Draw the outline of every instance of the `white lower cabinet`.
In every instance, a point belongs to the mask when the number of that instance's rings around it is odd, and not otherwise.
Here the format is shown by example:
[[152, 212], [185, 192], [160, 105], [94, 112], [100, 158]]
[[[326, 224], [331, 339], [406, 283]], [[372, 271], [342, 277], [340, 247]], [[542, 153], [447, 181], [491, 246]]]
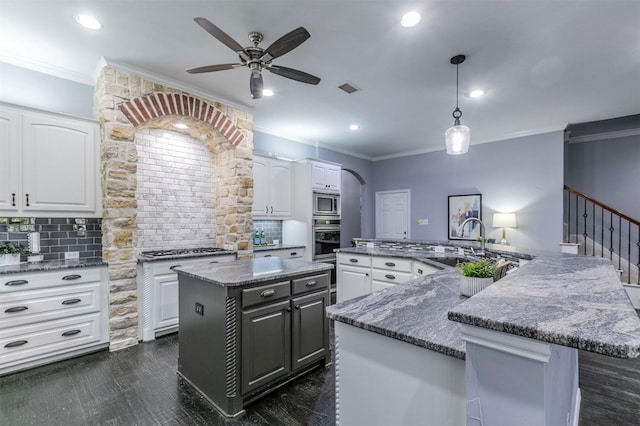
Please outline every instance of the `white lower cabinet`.
[[436, 272], [440, 269], [419, 262], [407, 259], [362, 255], [353, 255], [346, 253], [337, 253], [337, 290], [336, 301], [340, 302], [403, 283], [427, 274]]
[[0, 276], [0, 375], [88, 352], [108, 346], [108, 280], [106, 267], [89, 267], [83, 268], [27, 273], [7, 274]]
[[141, 320], [139, 322], [139, 337], [144, 341], [152, 341], [158, 336], [178, 331], [179, 318], [178, 299], [179, 290], [177, 273], [172, 270], [176, 267], [198, 264], [213, 264], [237, 260], [235, 255], [219, 255], [194, 258], [165, 260], [139, 263], [138, 268], [138, 287], [139, 301], [138, 306]]

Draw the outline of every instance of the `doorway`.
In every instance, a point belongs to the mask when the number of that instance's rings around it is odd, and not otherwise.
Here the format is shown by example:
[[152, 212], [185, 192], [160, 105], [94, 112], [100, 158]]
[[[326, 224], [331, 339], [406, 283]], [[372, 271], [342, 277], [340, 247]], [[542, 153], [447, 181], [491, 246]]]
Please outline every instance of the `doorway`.
[[340, 248], [353, 246], [351, 242], [353, 238], [361, 238], [363, 234], [362, 231], [362, 193], [363, 183], [355, 173], [344, 168], [341, 172], [341, 240]]
[[393, 239], [398, 240], [410, 238], [410, 190], [385, 191], [380, 191], [375, 193], [376, 203], [376, 238], [383, 239]]

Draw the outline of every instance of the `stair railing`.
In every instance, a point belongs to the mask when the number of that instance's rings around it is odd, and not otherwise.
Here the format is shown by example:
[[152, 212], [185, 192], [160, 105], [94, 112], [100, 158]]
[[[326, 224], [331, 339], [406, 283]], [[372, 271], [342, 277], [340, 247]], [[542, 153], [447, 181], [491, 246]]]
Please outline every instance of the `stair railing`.
[[[627, 283], [631, 284], [631, 271], [634, 267], [640, 269], [640, 221], [622, 213], [564, 184], [564, 221], [567, 225], [566, 243], [579, 243], [582, 254], [586, 255], [606, 257], [605, 250], [609, 252], [608, 256], [614, 265], [617, 259], [617, 269], [622, 270], [627, 266]], [[582, 245], [578, 240], [580, 235], [585, 239]], [[640, 273], [638, 277], [635, 283], [640, 285]], [[570, 241], [574, 235], [575, 241]]]

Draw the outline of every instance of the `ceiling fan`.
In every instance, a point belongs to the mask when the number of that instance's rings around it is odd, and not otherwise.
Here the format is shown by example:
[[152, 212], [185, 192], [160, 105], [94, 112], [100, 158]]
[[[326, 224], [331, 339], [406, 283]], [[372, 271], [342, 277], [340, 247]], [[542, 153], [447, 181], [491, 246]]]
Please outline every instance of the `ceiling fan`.
[[320, 78], [302, 71], [286, 67], [271, 64], [272, 60], [281, 56], [296, 48], [311, 36], [305, 28], [300, 27], [286, 34], [271, 44], [268, 48], [264, 49], [258, 46], [263, 39], [263, 35], [258, 32], [250, 32], [248, 36], [253, 45], [245, 48], [204, 17], [198, 17], [193, 20], [214, 37], [239, 55], [240, 63], [233, 63], [204, 66], [185, 70], [189, 73], [194, 74], [226, 70], [247, 66], [251, 70], [250, 85], [252, 99], [258, 99], [262, 97], [263, 81], [261, 72], [263, 68], [277, 75], [308, 84], [316, 85], [320, 82]]

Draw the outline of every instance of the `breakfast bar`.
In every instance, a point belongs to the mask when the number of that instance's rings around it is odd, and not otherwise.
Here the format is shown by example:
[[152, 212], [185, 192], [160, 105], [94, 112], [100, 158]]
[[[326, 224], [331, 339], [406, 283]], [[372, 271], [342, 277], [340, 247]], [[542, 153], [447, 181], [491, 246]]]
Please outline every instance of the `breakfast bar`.
[[[337, 416], [341, 424], [414, 424], [427, 417], [435, 424], [459, 425], [512, 424], [516, 418], [523, 424], [577, 424], [580, 404], [577, 351], [581, 350], [619, 358], [634, 358], [640, 356], [640, 321], [608, 259], [566, 255], [559, 253], [528, 253], [509, 248], [509, 255], [531, 258], [507, 276], [471, 298], [459, 295], [459, 272], [444, 264], [438, 272], [334, 305], [327, 309], [328, 316], [336, 322], [336, 368]], [[443, 256], [432, 249], [447, 244], [443, 242], [418, 243], [419, 250], [404, 248], [359, 247], [342, 249], [338, 253], [354, 253], [414, 260], [423, 262]], [[501, 247], [493, 246], [488, 250], [489, 255], [500, 256]]]

